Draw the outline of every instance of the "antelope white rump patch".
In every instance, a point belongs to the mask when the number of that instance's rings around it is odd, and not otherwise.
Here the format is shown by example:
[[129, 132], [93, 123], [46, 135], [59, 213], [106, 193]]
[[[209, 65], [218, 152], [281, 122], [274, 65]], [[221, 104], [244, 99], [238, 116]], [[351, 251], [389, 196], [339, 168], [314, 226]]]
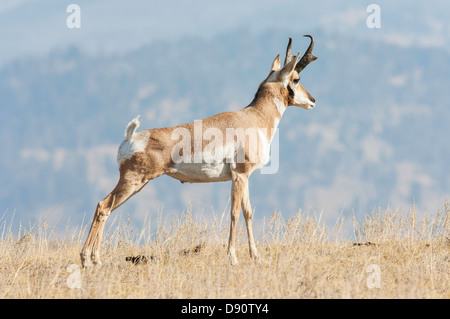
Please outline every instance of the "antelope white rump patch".
[[150, 131], [142, 131], [133, 134], [129, 140], [124, 140], [119, 147], [117, 157], [117, 161], [120, 166], [125, 159], [130, 159], [135, 153], [142, 152], [145, 150], [150, 135]]

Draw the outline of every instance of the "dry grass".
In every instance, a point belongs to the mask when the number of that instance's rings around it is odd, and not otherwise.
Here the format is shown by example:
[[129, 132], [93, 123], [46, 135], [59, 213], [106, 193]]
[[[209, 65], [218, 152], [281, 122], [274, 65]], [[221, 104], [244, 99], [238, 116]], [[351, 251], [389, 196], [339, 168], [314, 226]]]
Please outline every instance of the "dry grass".
[[[237, 254], [240, 262], [240, 266], [231, 266], [226, 255], [226, 246], [228, 234], [228, 222], [215, 220], [209, 221], [202, 217], [195, 218], [189, 213], [172, 217], [169, 222], [158, 219], [155, 233], [151, 234], [147, 223], [138, 234], [125, 222], [117, 222], [107, 231], [102, 249], [103, 266], [89, 269], [79, 269], [79, 257], [87, 227], [77, 231], [67, 232], [64, 238], [56, 238], [49, 226], [43, 221], [14, 235], [5, 220], [0, 225], [0, 298], [450, 298], [450, 206], [446, 202], [446, 210], [431, 217], [423, 216], [418, 218], [414, 207], [406, 215], [387, 209], [373, 212], [362, 220], [353, 220], [354, 240], [345, 239], [343, 233], [343, 219], [339, 220], [334, 228], [329, 229], [313, 214], [299, 213], [286, 220], [277, 212], [265, 223], [257, 244], [262, 261], [255, 264], [249, 257], [245, 230], [241, 222], [238, 235], [239, 243]], [[380, 272], [379, 288], [368, 288], [368, 281], [375, 273], [369, 272], [371, 264], [378, 265]], [[125, 257], [144, 256], [137, 265]], [[80, 288], [69, 288], [73, 282], [79, 283]]]

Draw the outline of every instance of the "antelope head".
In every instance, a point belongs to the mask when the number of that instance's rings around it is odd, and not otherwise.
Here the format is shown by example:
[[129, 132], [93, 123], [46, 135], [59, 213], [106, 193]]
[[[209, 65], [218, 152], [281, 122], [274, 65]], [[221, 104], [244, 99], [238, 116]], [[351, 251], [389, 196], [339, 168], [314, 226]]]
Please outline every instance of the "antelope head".
[[292, 38], [289, 38], [284, 65], [281, 69], [280, 56], [279, 54], [273, 62], [271, 70], [267, 78], [263, 83], [277, 83], [281, 84], [281, 88], [287, 96], [287, 105], [298, 106], [308, 110], [313, 108], [315, 105], [315, 100], [309, 93], [300, 83], [300, 78], [299, 74], [308, 64], [317, 59], [312, 53], [314, 45], [314, 38], [309, 35], [304, 35], [312, 40], [308, 48], [301, 59], [299, 61], [299, 54], [293, 56], [291, 52]]

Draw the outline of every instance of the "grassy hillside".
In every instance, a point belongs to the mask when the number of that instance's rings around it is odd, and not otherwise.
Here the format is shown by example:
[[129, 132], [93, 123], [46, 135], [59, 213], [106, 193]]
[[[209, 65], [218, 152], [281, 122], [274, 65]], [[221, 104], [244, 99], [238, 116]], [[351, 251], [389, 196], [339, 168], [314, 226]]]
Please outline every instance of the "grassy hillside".
[[[414, 205], [407, 215], [387, 209], [372, 212], [361, 220], [353, 219], [354, 239], [346, 239], [342, 231], [343, 219], [339, 220], [333, 228], [326, 227], [319, 216], [300, 212], [287, 220], [277, 212], [265, 224], [257, 244], [262, 261], [256, 264], [249, 258], [245, 228], [240, 220], [238, 255], [240, 266], [231, 266], [226, 255], [226, 246], [228, 234], [228, 221], [223, 217], [210, 220], [187, 213], [165, 219], [160, 216], [156, 222], [156, 233], [150, 233], [150, 221], [136, 232], [127, 221], [110, 221], [102, 247], [103, 267], [80, 269], [79, 255], [88, 225], [74, 231], [67, 231], [64, 237], [56, 236], [45, 220], [27, 229], [23, 228], [15, 236], [4, 217], [1, 225], [0, 256], [0, 298], [381, 298], [450, 298], [450, 206], [447, 202], [445, 211], [419, 219]], [[134, 263], [125, 257], [145, 256], [144, 262]]]

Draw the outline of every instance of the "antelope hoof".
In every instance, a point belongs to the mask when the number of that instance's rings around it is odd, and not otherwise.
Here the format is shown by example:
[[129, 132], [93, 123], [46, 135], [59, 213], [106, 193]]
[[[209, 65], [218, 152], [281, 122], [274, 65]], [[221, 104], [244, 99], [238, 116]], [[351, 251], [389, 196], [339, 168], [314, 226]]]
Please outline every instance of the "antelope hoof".
[[250, 257], [252, 258], [252, 259], [256, 264], [260, 264], [261, 262], [261, 257], [260, 259], [259, 255], [254, 255]]
[[101, 266], [102, 264], [101, 259], [100, 261], [100, 257], [98, 253], [92, 253], [91, 258], [92, 263], [96, 266]]
[[237, 259], [236, 254], [234, 250], [230, 250], [228, 253], [229, 257], [230, 257], [230, 261], [232, 266], [237, 266], [239, 264]]
[[85, 268], [92, 267], [93, 265], [93, 264], [90, 258], [87, 258], [85, 254], [82, 252], [81, 254], [80, 252], [81, 263], [83, 268]]
[[259, 263], [260, 263], [260, 258], [259, 254], [258, 254], [256, 249], [250, 249], [250, 256], [253, 260], [254, 262]]

